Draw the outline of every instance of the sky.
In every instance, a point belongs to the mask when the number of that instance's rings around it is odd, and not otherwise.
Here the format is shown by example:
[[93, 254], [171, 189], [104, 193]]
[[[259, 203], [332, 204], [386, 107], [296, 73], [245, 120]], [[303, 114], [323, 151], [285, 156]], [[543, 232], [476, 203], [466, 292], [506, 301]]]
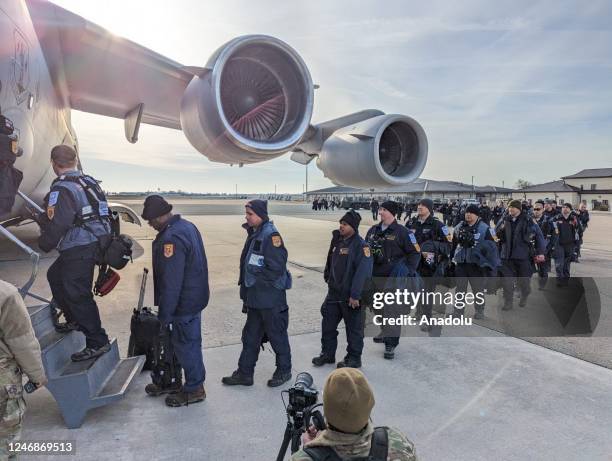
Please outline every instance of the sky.
[[[512, 187], [520, 177], [533, 183], [547, 182], [583, 169], [612, 166], [612, 2], [607, 0], [499, 1], [474, 0], [450, 1], [319, 1], [226, 0], [218, 2], [187, 0], [163, 1], [109, 0], [105, 1], [55, 0], [58, 4], [105, 28], [183, 64], [202, 67], [217, 47], [236, 36], [258, 33], [273, 35], [289, 43], [304, 59], [316, 84], [313, 123], [368, 108], [412, 116], [426, 129], [429, 145], [428, 163], [421, 177], [432, 179], [461, 181]], [[271, 192], [300, 193], [304, 190], [305, 167], [290, 161], [289, 156], [241, 168], [211, 162], [193, 149], [180, 131], [142, 125], [137, 145], [125, 141], [122, 121], [74, 111], [73, 121], [80, 143], [82, 161], [87, 171], [104, 181], [107, 191], [180, 190], [196, 192]], [[312, 162], [308, 170], [310, 190], [332, 185]]]

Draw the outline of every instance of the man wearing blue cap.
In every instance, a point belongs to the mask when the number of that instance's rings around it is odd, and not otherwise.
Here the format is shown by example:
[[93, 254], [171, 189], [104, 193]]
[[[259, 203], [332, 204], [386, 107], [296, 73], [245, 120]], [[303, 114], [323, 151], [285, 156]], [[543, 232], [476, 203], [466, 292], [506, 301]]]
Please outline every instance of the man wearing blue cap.
[[238, 363], [238, 369], [229, 376], [223, 377], [222, 382], [226, 385], [252, 385], [255, 366], [264, 337], [268, 338], [276, 355], [276, 370], [267, 384], [271, 387], [277, 387], [291, 379], [291, 354], [287, 331], [288, 325], [288, 307], [285, 291], [291, 287], [291, 275], [287, 269], [287, 252], [282, 237], [268, 216], [267, 201], [259, 200], [251, 200], [245, 205], [246, 221], [243, 225], [248, 235], [241, 254], [239, 283], [240, 289], [240, 296], [243, 302], [243, 310], [248, 316], [242, 332], [243, 347]]

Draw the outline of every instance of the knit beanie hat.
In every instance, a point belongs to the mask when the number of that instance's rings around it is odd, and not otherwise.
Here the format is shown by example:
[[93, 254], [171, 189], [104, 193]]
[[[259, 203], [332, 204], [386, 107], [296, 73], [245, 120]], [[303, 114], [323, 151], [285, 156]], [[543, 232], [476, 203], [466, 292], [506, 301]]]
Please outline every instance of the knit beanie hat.
[[357, 434], [367, 425], [373, 407], [375, 403], [373, 392], [366, 378], [360, 370], [346, 367], [335, 370], [327, 377], [323, 392], [323, 400], [325, 417], [328, 423], [343, 432]]

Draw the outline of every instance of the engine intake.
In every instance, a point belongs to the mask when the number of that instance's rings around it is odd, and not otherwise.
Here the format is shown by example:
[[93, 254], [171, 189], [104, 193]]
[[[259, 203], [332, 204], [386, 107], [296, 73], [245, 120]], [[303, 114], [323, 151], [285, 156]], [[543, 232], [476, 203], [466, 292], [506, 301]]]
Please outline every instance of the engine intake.
[[428, 148], [427, 137], [421, 125], [412, 118], [402, 115], [380, 115], [338, 130], [324, 142], [316, 165], [323, 171], [324, 175], [335, 183], [349, 186], [366, 188], [402, 185], [417, 179], [426, 165]]
[[212, 160], [227, 163], [253, 163], [272, 158], [290, 150], [299, 143], [309, 126], [312, 114], [314, 94], [310, 73], [300, 56], [287, 44], [275, 38], [261, 35], [238, 37], [218, 49], [210, 59], [206, 67], [211, 70], [200, 77], [194, 77], [187, 87], [181, 103], [181, 126], [190, 143], [200, 152]]

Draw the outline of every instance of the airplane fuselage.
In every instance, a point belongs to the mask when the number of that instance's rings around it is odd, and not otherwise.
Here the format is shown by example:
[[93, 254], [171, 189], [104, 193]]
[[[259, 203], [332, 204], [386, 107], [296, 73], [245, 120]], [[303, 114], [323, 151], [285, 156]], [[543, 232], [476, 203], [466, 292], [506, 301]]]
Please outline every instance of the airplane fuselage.
[[[47, 65], [26, 4], [21, 0], [1, 0], [0, 6], [0, 113], [12, 121], [19, 136], [19, 144], [24, 154], [18, 158], [14, 166], [23, 173], [23, 179], [19, 189], [40, 205], [51, 184], [55, 176], [50, 164], [49, 157], [51, 148], [58, 144], [67, 144], [77, 148], [78, 144], [70, 120], [70, 108], [53, 85]], [[0, 222], [21, 216], [24, 212], [24, 201], [18, 196], [12, 210], [7, 214], [0, 216]]]

